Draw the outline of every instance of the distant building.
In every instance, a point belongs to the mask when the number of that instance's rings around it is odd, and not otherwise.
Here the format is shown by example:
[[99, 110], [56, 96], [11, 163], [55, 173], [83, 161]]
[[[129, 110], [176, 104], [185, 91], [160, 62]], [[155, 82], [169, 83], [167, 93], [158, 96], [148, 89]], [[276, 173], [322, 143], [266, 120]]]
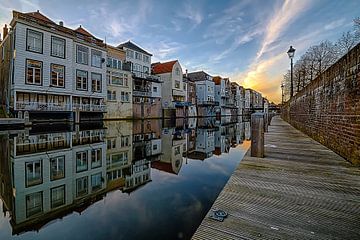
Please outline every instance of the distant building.
[[227, 78], [223, 78], [219, 76], [213, 77], [213, 79], [215, 85], [215, 100], [218, 104], [216, 111], [219, 117], [220, 116], [229, 116], [233, 114], [237, 114], [235, 110], [234, 100], [233, 93], [231, 90], [231, 84], [229, 79]]
[[186, 111], [185, 116], [188, 117], [196, 117], [197, 115], [197, 106], [196, 87], [196, 83], [188, 78], [187, 69], [186, 72], [183, 76], [183, 81], [185, 85], [186, 90], [186, 94], [185, 101], [187, 104], [185, 111]]
[[203, 71], [199, 71], [201, 72], [196, 72], [188, 73], [188, 78], [196, 84], [196, 94], [197, 100], [196, 98], [198, 110], [198, 116], [215, 116], [215, 108], [214, 108], [216, 104], [215, 99], [215, 84], [211, 76]]
[[40, 118], [71, 118], [73, 112], [79, 112], [81, 120], [91, 117], [101, 118], [105, 110], [106, 86], [105, 80], [106, 72], [105, 60], [106, 56], [106, 49], [103, 41], [93, 36], [81, 26], [74, 30], [63, 26], [62, 22], [57, 24], [39, 12], [24, 13], [13, 11], [13, 18], [10, 24], [11, 28], [1, 43], [2, 48], [9, 53], [5, 62], [6, 66], [10, 69], [11, 74], [0, 80], [8, 82], [6, 94], [8, 98], [6, 105], [7, 110], [16, 116], [21, 117], [29, 115], [31, 119]]
[[123, 50], [126, 52], [126, 69], [128, 69], [132, 72], [133, 76], [133, 114], [134, 118], [157, 118], [162, 117], [161, 99], [162, 93], [160, 77], [151, 75], [151, 54], [141, 48], [130, 41], [118, 45], [120, 46], [116, 47]]
[[187, 102], [185, 102], [186, 94], [186, 86], [183, 81], [183, 75], [181, 66], [178, 60], [171, 61], [162, 63], [152, 63], [152, 74], [159, 76], [162, 83], [162, 107], [164, 112], [164, 116], [183, 117], [185, 116], [185, 107], [187, 106]]

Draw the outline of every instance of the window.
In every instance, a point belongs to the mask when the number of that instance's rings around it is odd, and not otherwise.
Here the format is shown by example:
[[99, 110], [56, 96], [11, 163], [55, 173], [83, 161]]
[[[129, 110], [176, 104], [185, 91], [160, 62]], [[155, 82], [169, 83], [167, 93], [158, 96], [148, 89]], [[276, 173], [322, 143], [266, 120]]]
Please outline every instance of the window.
[[25, 163], [26, 169], [26, 187], [28, 187], [40, 184], [42, 183], [42, 160], [36, 160], [34, 161]]
[[175, 71], [176, 75], [180, 75], [180, 69], [177, 67]]
[[77, 70], [76, 75], [76, 89], [78, 90], [82, 90], [87, 91], [88, 74], [87, 71]]
[[93, 49], [91, 51], [91, 65], [95, 67], [101, 68], [102, 54], [101, 52]]
[[150, 57], [146, 55], [143, 55], [143, 61], [147, 63], [150, 63]]
[[65, 185], [61, 185], [63, 186], [56, 187], [51, 189], [51, 208], [55, 208], [61, 206], [65, 204]]
[[102, 164], [102, 149], [93, 149], [91, 152], [91, 168], [96, 168], [101, 166]]
[[96, 173], [98, 174], [91, 175], [91, 183], [92, 191], [95, 191], [100, 189], [102, 184], [102, 177], [101, 173]]
[[121, 102], [129, 102], [129, 93], [127, 92], [121, 92]]
[[77, 63], [88, 65], [88, 55], [89, 49], [87, 47], [79, 45], [77, 45]]
[[153, 92], [157, 92], [158, 91], [158, 87], [154, 86], [153, 88]]
[[50, 158], [50, 179], [51, 181], [61, 179], [65, 177], [65, 156], [57, 156], [59, 157]]
[[117, 100], [116, 99], [116, 91], [112, 91], [108, 90], [107, 93], [108, 100], [113, 101]]
[[127, 57], [134, 58], [134, 51], [127, 49], [126, 52]]
[[112, 58], [109, 57], [107, 61], [107, 67], [117, 69], [122, 69], [121, 66], [122, 64], [120, 60]]
[[64, 81], [65, 70], [65, 66], [55, 64], [51, 64], [51, 86], [58, 87], [63, 87], [65, 86]]
[[26, 84], [42, 85], [42, 62], [40, 61], [33, 60], [27, 59], [26, 62]]
[[180, 88], [180, 81], [175, 80], [175, 88], [181, 89]]
[[135, 58], [139, 60], [142, 60], [142, 54], [137, 52], [135, 52]]
[[51, 38], [51, 56], [62, 58], [65, 58], [65, 49], [66, 43], [65, 39], [60, 38], [53, 36]]
[[40, 192], [36, 192], [28, 195], [26, 195], [26, 216], [27, 218], [37, 214], [43, 212], [43, 194], [41, 190]]
[[114, 139], [108, 139], [107, 142], [107, 149], [115, 149], [116, 147], [116, 138], [112, 138]]
[[88, 177], [87, 176], [77, 179], [76, 180], [76, 196], [78, 197], [86, 195], [88, 192]]
[[149, 67], [145, 66], [143, 66], [143, 71], [145, 74], [149, 74]]
[[100, 74], [95, 73], [91, 73], [92, 85], [92, 92], [101, 92], [101, 88], [102, 80], [101, 82], [102, 75]]
[[121, 136], [121, 147], [125, 147], [129, 146], [129, 136]]
[[111, 83], [117, 85], [123, 86], [124, 83], [123, 78], [123, 73], [113, 72], [112, 71], [111, 79]]
[[111, 156], [111, 165], [116, 165], [123, 166], [127, 164], [128, 158], [128, 152], [123, 152], [121, 153], [115, 154]]
[[29, 29], [27, 29], [27, 46], [26, 50], [29, 51], [38, 53], [42, 53], [43, 51], [43, 43], [42, 45], [43, 39], [43, 33], [39, 32]]
[[174, 151], [175, 156], [180, 154], [180, 146], [176, 146], [178, 147], [175, 147], [175, 153]]
[[76, 172], [80, 172], [85, 171], [88, 169], [88, 164], [87, 151], [82, 151], [84, 152], [77, 152], [76, 155]]
[[157, 150], [158, 146], [157, 145], [153, 145], [153, 149], [154, 151]]

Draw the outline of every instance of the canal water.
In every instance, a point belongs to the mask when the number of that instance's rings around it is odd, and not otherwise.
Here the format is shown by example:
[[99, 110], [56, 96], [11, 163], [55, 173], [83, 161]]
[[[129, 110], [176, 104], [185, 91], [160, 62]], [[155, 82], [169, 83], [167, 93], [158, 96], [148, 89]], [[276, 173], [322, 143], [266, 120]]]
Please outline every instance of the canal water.
[[124, 121], [112, 121], [82, 125], [48, 124], [35, 125], [30, 129], [10, 132], [0, 131], [1, 160], [0, 165], [0, 207], [2, 211], [0, 218], [0, 239], [190, 239], [247, 150], [250, 145], [250, 123], [241, 116], [217, 118], [198, 118], [166, 120]]

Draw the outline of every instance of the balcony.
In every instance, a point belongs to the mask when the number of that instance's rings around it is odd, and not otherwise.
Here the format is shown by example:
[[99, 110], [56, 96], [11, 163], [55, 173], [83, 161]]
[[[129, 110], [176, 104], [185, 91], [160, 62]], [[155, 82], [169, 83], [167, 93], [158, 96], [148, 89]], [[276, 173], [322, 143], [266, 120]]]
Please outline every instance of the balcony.
[[149, 91], [133, 90], [133, 96], [149, 97], [151, 97], [152, 93]]
[[52, 103], [32, 102], [17, 101], [16, 104], [16, 110], [20, 110], [37, 111], [71, 111], [71, 106], [70, 104]]
[[86, 104], [73, 104], [73, 110], [76, 111], [74, 110], [86, 111], [101, 112], [105, 112], [106, 110], [106, 105], [102, 105]]
[[152, 75], [146, 72], [137, 71], [135, 70], [130, 71], [132, 72], [134, 78], [139, 78], [154, 82], [160, 82], [160, 77], [158, 76]]

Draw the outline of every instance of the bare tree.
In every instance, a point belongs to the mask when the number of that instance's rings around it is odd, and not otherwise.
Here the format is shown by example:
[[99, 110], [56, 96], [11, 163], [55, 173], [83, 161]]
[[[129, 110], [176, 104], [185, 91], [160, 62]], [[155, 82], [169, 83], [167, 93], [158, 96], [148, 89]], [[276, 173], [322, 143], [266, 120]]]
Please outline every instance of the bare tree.
[[336, 55], [336, 51], [334, 47], [334, 44], [327, 40], [323, 41], [318, 45], [313, 46], [311, 49], [313, 52], [315, 59], [317, 62], [317, 76], [321, 75], [321, 73], [325, 71], [328, 67], [335, 63], [337, 59]]
[[335, 48], [337, 52], [337, 57], [339, 58], [346, 54], [356, 45], [358, 41], [355, 35], [355, 33], [353, 33], [350, 31], [346, 32], [345, 31], [337, 42], [336, 41]]
[[360, 17], [358, 17], [353, 20], [354, 21], [355, 35], [357, 39], [360, 39]]

